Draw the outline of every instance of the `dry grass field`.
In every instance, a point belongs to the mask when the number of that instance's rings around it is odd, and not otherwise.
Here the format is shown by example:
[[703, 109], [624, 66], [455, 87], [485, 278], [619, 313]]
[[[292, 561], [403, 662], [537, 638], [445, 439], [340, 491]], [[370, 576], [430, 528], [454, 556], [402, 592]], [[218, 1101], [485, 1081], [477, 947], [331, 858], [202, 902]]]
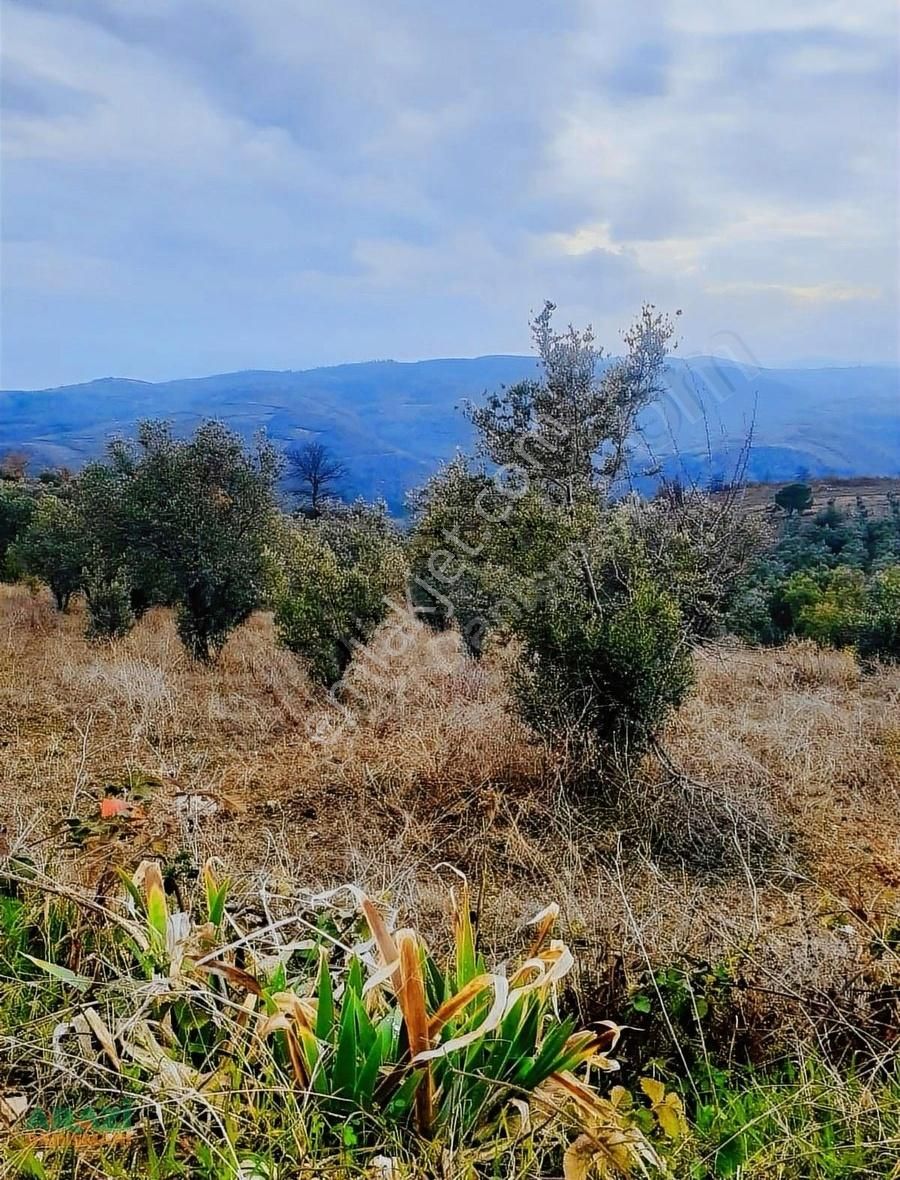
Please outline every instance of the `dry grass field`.
[[[860, 499], [871, 514], [876, 517], [888, 515], [890, 508], [890, 497], [900, 496], [900, 478], [871, 476], [867, 477], [847, 477], [813, 478], [804, 480], [813, 490], [813, 511], [824, 508], [831, 500], [842, 511], [852, 511]], [[742, 503], [746, 510], [778, 512], [774, 504], [774, 495], [784, 483], [748, 483], [742, 494]]]
[[[812, 1036], [828, 1049], [862, 1045], [887, 1053], [896, 1035], [900, 914], [900, 668], [862, 677], [851, 655], [800, 645], [771, 652], [713, 646], [698, 656], [698, 687], [667, 732], [668, 771], [649, 765], [615, 810], [575, 808], [561, 795], [555, 759], [534, 744], [510, 714], [503, 686], [503, 652], [475, 664], [460, 655], [453, 635], [436, 636], [404, 621], [385, 626], [353, 672], [345, 709], [314, 692], [293, 656], [275, 647], [270, 618], [259, 614], [234, 635], [215, 667], [198, 666], [186, 657], [167, 613], [153, 610], [125, 640], [99, 645], [86, 643], [79, 611], [60, 617], [44, 596], [6, 585], [0, 588], [0, 816], [8, 845], [103, 891], [113, 862], [133, 866], [147, 854], [196, 862], [215, 855], [239, 883], [265, 888], [272, 906], [285, 905], [298, 889], [354, 880], [401, 909], [414, 909], [440, 931], [449, 864], [467, 872], [477, 896], [485, 940], [500, 945], [528, 914], [555, 898], [580, 965], [574, 998], [586, 1016], [627, 1017], [628, 999], [652, 969], [668, 963], [724, 964], [737, 984], [729, 1017], [734, 1044], [761, 1058], [777, 1043]], [[130, 785], [133, 817], [109, 825], [117, 835], [100, 839], [93, 830], [105, 792]]]

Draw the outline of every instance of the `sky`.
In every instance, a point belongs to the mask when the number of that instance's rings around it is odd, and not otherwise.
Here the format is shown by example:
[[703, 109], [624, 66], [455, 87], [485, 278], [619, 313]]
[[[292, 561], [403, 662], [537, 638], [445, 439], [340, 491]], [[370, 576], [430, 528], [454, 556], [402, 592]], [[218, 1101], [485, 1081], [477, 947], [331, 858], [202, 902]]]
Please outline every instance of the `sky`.
[[251, 368], [286, 369], [378, 358], [402, 359], [528, 351], [528, 315], [552, 298], [563, 320], [592, 325], [612, 353], [643, 301], [676, 311], [682, 354], [715, 353], [762, 365], [892, 363], [898, 357], [898, 8], [892, 0], [645, 0], [640, 5], [580, 0], [61, 0], [2, 0], [1, 386], [36, 388], [112, 375], [154, 380]]

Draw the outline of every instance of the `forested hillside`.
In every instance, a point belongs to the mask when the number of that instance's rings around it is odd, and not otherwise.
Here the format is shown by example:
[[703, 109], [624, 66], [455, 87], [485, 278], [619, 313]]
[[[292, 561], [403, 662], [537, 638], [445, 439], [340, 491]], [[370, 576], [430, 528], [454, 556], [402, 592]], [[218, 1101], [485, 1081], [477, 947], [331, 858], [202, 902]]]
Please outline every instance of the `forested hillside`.
[[[110, 434], [132, 434], [140, 418], [169, 418], [179, 433], [189, 432], [205, 417], [221, 418], [247, 439], [262, 427], [277, 445], [312, 436], [325, 439], [353, 471], [350, 491], [370, 499], [382, 495], [395, 512], [402, 509], [405, 493], [426, 478], [438, 462], [472, 443], [471, 429], [456, 408], [467, 399], [478, 401], [486, 390], [537, 375], [533, 357], [490, 356], [403, 363], [384, 361], [299, 371], [253, 371], [154, 384], [113, 378], [49, 390], [0, 392], [0, 451], [24, 448], [37, 466], [64, 465], [76, 468], [100, 454]], [[729, 474], [751, 428], [754, 442], [747, 475], [751, 479], [787, 481], [799, 473], [896, 475], [900, 450], [900, 370], [885, 365], [842, 369], [778, 370], [703, 357], [688, 360], [670, 359], [665, 384], [668, 392], [641, 419], [645, 440], [668, 474], [704, 478]]]

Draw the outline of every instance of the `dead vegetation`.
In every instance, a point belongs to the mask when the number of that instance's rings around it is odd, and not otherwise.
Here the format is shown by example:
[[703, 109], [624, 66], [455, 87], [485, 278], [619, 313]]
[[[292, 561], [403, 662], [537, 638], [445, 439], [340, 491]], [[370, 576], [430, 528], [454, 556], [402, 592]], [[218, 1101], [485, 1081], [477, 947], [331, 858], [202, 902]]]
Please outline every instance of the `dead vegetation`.
[[[532, 742], [507, 709], [501, 652], [475, 663], [461, 655], [453, 634], [434, 635], [407, 621], [390, 622], [356, 661], [344, 703], [332, 702], [311, 687], [296, 659], [274, 646], [270, 619], [258, 614], [230, 639], [217, 665], [205, 668], [187, 658], [167, 613], [153, 610], [125, 639], [97, 646], [83, 640], [83, 619], [55, 614], [44, 597], [6, 585], [0, 588], [0, 813], [10, 847], [104, 889], [113, 862], [133, 867], [148, 853], [198, 863], [212, 854], [241, 881], [265, 881], [273, 899], [290, 898], [292, 890], [352, 880], [441, 926], [442, 862], [464, 869], [473, 884], [485, 940], [497, 945], [548, 897], [560, 902], [563, 926], [581, 967], [574, 994], [585, 1015], [620, 1015], [653, 968], [671, 962], [725, 964], [736, 985], [731, 1037], [755, 1056], [787, 1033], [884, 1051], [896, 1033], [896, 934], [900, 916], [900, 669], [861, 676], [851, 655], [796, 645], [776, 652], [712, 646], [698, 655], [698, 686], [665, 735], [669, 771], [649, 768], [633, 805], [616, 815], [575, 810], [562, 795], [554, 758]], [[99, 800], [113, 788], [134, 804], [113, 837], [96, 837]], [[681, 862], [684, 852], [704, 846], [712, 850], [701, 872]], [[747, 834], [765, 832], [766, 857]]]

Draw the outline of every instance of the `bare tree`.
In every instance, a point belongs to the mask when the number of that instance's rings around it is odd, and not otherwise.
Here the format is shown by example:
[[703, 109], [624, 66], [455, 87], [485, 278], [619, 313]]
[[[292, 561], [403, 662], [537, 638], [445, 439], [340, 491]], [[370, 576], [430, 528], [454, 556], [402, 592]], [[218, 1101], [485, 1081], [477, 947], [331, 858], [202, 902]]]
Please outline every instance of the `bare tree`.
[[347, 471], [345, 464], [335, 457], [325, 445], [319, 442], [312, 441], [293, 447], [287, 451], [287, 462], [290, 481], [293, 485], [293, 490], [300, 499], [303, 510], [315, 518], [321, 515], [323, 502], [335, 494]]
[[29, 455], [22, 451], [10, 450], [0, 457], [0, 479], [16, 482], [21, 482], [26, 478], [29, 461]]

